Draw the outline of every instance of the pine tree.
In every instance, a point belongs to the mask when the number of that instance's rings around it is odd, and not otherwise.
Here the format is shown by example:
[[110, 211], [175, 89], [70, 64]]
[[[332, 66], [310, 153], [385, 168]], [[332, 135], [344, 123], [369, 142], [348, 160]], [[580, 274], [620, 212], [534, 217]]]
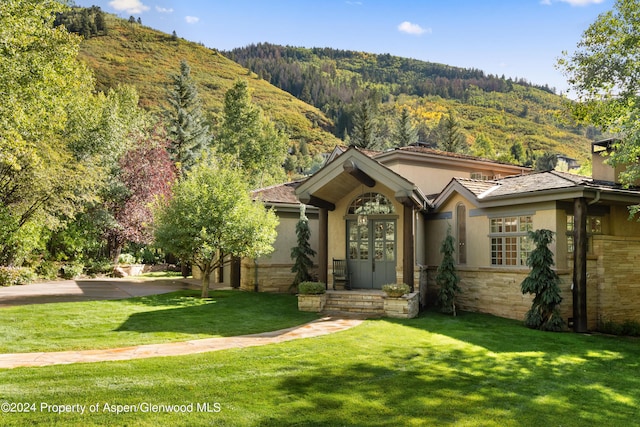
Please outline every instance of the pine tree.
[[461, 127], [454, 114], [453, 110], [449, 109], [448, 114], [442, 117], [434, 130], [430, 136], [430, 140], [436, 143], [438, 148], [443, 151], [454, 153], [459, 153], [466, 152], [468, 148], [464, 136], [461, 131]]
[[522, 164], [524, 162], [525, 158], [524, 148], [521, 142], [519, 141], [515, 141], [510, 148], [510, 150], [511, 154], [516, 161]]
[[377, 112], [372, 100], [365, 100], [359, 105], [354, 117], [353, 127], [351, 136], [351, 143], [359, 148], [372, 149], [378, 144], [378, 133]]
[[193, 166], [201, 151], [208, 146], [210, 139], [209, 128], [206, 124], [201, 108], [201, 103], [195, 83], [190, 75], [190, 67], [184, 59], [180, 65], [180, 73], [172, 76], [173, 88], [169, 94], [170, 109], [167, 113], [169, 124], [169, 135], [170, 142], [169, 151], [174, 162], [182, 175]]
[[551, 152], [545, 152], [540, 156], [535, 159], [535, 171], [547, 171], [554, 170], [557, 164], [557, 155]]
[[455, 296], [460, 290], [458, 285], [459, 278], [456, 272], [455, 261], [453, 254], [455, 250], [455, 240], [451, 234], [451, 226], [449, 225], [446, 236], [441, 245], [440, 251], [443, 255], [443, 259], [437, 271], [436, 282], [440, 288], [438, 292], [438, 303], [443, 313], [450, 313], [456, 316]]
[[559, 284], [560, 279], [556, 272], [550, 268], [554, 265], [553, 254], [547, 246], [553, 241], [553, 231], [544, 229], [530, 231], [529, 236], [537, 246], [531, 253], [527, 260], [527, 265], [531, 267], [530, 273], [521, 284], [522, 293], [534, 294], [532, 306], [525, 316], [525, 325], [531, 328], [549, 331], [562, 331], [564, 323], [559, 313], [558, 306], [562, 300]]
[[300, 218], [296, 226], [297, 245], [291, 249], [291, 257], [294, 261], [294, 264], [291, 269], [296, 275], [292, 284], [291, 288], [297, 287], [299, 283], [311, 280], [311, 275], [309, 271], [313, 266], [313, 262], [312, 258], [317, 253], [310, 246], [309, 241], [311, 234], [308, 222], [308, 219], [305, 214], [305, 205], [300, 205]]
[[401, 111], [401, 113], [396, 122], [396, 126], [393, 135], [393, 142], [396, 147], [403, 147], [411, 145], [418, 141], [418, 135], [416, 127], [412, 123], [408, 108], [404, 107]]

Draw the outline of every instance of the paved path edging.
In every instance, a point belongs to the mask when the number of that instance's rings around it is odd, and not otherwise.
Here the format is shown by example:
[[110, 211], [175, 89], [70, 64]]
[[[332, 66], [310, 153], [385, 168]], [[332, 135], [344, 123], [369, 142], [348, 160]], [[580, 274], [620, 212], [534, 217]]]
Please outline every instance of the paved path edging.
[[297, 339], [321, 336], [349, 329], [362, 323], [364, 319], [350, 318], [326, 317], [298, 326], [281, 330], [243, 336], [210, 338], [178, 342], [151, 344], [112, 349], [51, 352], [20, 353], [0, 354], [0, 369], [8, 369], [20, 367], [28, 367], [78, 363], [85, 363], [139, 359], [155, 357], [177, 356], [208, 352], [236, 348], [241, 348], [278, 343]]

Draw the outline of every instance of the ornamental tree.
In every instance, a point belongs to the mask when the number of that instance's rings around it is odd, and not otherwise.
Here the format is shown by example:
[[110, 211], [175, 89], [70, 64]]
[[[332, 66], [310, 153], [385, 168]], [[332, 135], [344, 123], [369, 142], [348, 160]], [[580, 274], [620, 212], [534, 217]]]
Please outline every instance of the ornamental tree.
[[529, 236], [536, 245], [535, 249], [530, 253], [527, 259], [527, 265], [531, 267], [531, 271], [521, 284], [522, 293], [534, 294], [532, 306], [525, 316], [525, 325], [531, 328], [549, 331], [561, 331], [564, 327], [564, 323], [559, 313], [558, 306], [562, 300], [559, 284], [560, 280], [556, 272], [550, 268], [554, 265], [553, 254], [548, 246], [553, 241], [553, 231], [544, 229], [530, 231]]
[[458, 285], [459, 278], [456, 272], [455, 261], [453, 254], [455, 250], [455, 240], [451, 234], [451, 226], [449, 225], [446, 236], [441, 245], [440, 251], [443, 255], [443, 259], [437, 271], [436, 282], [440, 288], [438, 292], [438, 303], [442, 312], [452, 314], [456, 316], [455, 298], [460, 289]]
[[185, 177], [174, 185], [172, 198], [157, 206], [154, 213], [156, 243], [165, 250], [198, 267], [202, 273], [202, 297], [207, 297], [210, 277], [211, 273], [223, 263], [222, 253], [226, 256], [255, 258], [273, 251], [272, 244], [275, 240], [278, 221], [274, 212], [265, 208], [264, 204], [252, 201], [244, 172], [232, 166], [230, 159], [217, 159], [207, 155], [187, 173]]
[[151, 226], [153, 221], [152, 204], [159, 197], [167, 199], [171, 196], [171, 187], [176, 177], [176, 170], [166, 149], [168, 142], [162, 128], [157, 126], [147, 132], [140, 133], [135, 137], [133, 147], [124, 154], [119, 162], [119, 170], [114, 198], [108, 202], [106, 206], [113, 217], [113, 222], [106, 232], [110, 256], [116, 265], [122, 248], [126, 242], [142, 243], [150, 243], [152, 239], [152, 231]]
[[300, 207], [300, 218], [296, 226], [297, 245], [291, 249], [291, 257], [294, 261], [294, 264], [291, 269], [292, 272], [296, 273], [294, 280], [291, 286], [292, 288], [297, 286], [302, 282], [311, 280], [311, 275], [309, 271], [313, 266], [313, 262], [312, 258], [317, 252], [311, 248], [309, 241], [311, 234], [308, 219], [305, 214], [305, 205], [301, 204]]

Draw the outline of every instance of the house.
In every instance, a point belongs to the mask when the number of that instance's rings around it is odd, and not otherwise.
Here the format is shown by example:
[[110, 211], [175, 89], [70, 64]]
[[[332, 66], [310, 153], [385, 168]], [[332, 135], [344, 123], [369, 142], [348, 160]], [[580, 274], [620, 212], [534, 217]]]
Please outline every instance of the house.
[[531, 296], [521, 294], [520, 284], [530, 271], [525, 262], [532, 247], [527, 231], [544, 228], [556, 232], [552, 248], [563, 291], [562, 316], [578, 330], [594, 329], [600, 321], [640, 320], [640, 224], [628, 219], [628, 206], [640, 203], [640, 190], [617, 185], [613, 172], [603, 161], [603, 142], [593, 145], [594, 178], [589, 178], [556, 171], [534, 173], [528, 168], [417, 146], [404, 147], [383, 152], [373, 152], [352, 148], [336, 148], [323, 168], [307, 180], [258, 190], [254, 196], [276, 209], [281, 219], [275, 253], [266, 258], [243, 261], [240, 284], [242, 289], [264, 291], [286, 291], [292, 281], [290, 250], [294, 245], [299, 202], [307, 205], [315, 248], [318, 280], [332, 285], [332, 259], [344, 259], [349, 264], [352, 289], [380, 289], [383, 284], [404, 282], [420, 293], [422, 306], [434, 302], [436, 289], [434, 278], [441, 259], [439, 248], [449, 228], [457, 242], [457, 267], [461, 279], [458, 306], [460, 310], [483, 312], [521, 320], [531, 305]]

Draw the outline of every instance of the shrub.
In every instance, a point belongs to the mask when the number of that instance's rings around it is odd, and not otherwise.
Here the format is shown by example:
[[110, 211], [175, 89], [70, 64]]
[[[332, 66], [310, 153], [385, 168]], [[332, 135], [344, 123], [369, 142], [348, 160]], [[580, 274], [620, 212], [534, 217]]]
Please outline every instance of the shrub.
[[36, 268], [36, 272], [40, 278], [48, 280], [52, 280], [57, 278], [60, 270], [60, 264], [52, 261], [41, 261]]
[[66, 279], [74, 279], [82, 275], [84, 269], [84, 265], [79, 263], [73, 263], [69, 264], [62, 265], [62, 277]]
[[148, 247], [143, 247], [142, 251], [140, 256], [143, 264], [153, 265], [162, 263], [162, 259], [163, 257], [162, 253], [157, 253], [152, 249]]
[[598, 324], [598, 331], [605, 333], [614, 335], [629, 336], [633, 336], [637, 337], [640, 336], [640, 322], [631, 320], [627, 320], [622, 323], [619, 323], [607, 320], [601, 320]]
[[86, 274], [93, 277], [100, 275], [110, 275], [113, 271], [113, 265], [111, 261], [107, 260], [93, 260], [86, 265]]
[[128, 265], [137, 263], [137, 260], [135, 256], [131, 254], [127, 253], [123, 253], [119, 255], [118, 262], [120, 264]]
[[29, 268], [25, 268], [11, 267], [0, 266], [0, 286], [5, 286], [24, 285], [33, 282], [37, 277], [35, 273]]
[[404, 283], [399, 284], [386, 284], [382, 286], [382, 290], [390, 297], [400, 297], [410, 292], [410, 287]]
[[315, 295], [320, 294], [324, 294], [326, 291], [326, 284], [321, 282], [314, 282], [307, 281], [301, 282], [298, 286], [298, 290], [299, 294]]

